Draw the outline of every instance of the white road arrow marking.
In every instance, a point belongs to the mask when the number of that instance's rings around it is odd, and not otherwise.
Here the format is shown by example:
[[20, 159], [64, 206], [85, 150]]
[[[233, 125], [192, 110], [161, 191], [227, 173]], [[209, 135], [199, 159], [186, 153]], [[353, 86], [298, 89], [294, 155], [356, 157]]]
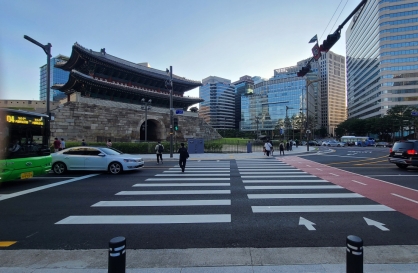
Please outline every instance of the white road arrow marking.
[[366, 222], [369, 226], [375, 226], [381, 230], [384, 231], [389, 231], [389, 229], [383, 226], [385, 225], [385, 224], [369, 219], [365, 217], [363, 217]]
[[302, 217], [300, 217], [299, 221], [299, 225], [305, 225], [305, 227], [309, 230], [317, 230], [312, 226], [316, 224]]

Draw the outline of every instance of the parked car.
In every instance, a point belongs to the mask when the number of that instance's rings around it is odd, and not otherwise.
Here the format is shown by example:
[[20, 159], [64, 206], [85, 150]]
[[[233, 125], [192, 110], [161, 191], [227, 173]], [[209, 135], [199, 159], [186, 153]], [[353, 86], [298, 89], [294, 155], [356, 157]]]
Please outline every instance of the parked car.
[[322, 146], [316, 141], [309, 141], [309, 146]]
[[375, 147], [392, 147], [392, 144], [388, 142], [376, 142], [375, 145]]
[[390, 163], [394, 163], [398, 167], [403, 169], [409, 166], [418, 166], [418, 140], [409, 140], [407, 141], [399, 141], [394, 143], [393, 148], [390, 149], [388, 160]]
[[340, 142], [333, 140], [332, 141], [328, 141], [323, 144], [325, 146], [341, 147], [345, 147], [347, 144], [343, 142]]
[[125, 154], [113, 148], [103, 147], [77, 146], [79, 147], [73, 147], [51, 154], [52, 158], [52, 169], [55, 174], [62, 174], [67, 171], [76, 170], [107, 171], [108, 171], [112, 174], [118, 174], [124, 171], [138, 170], [144, 166], [144, 160], [138, 155]]

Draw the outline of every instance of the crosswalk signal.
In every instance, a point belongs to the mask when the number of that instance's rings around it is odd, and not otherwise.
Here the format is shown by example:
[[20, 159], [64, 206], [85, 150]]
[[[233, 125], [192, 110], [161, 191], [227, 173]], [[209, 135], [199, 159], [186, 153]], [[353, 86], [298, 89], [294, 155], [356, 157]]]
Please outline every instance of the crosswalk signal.
[[331, 48], [340, 38], [340, 32], [337, 31], [332, 34], [328, 35], [326, 40], [324, 40], [322, 45], [320, 45], [320, 51], [324, 52], [328, 52]]
[[297, 72], [297, 76], [299, 77], [303, 77], [304, 76], [311, 70], [311, 66], [309, 64], [306, 66], [301, 68], [303, 69], [299, 70], [299, 72]]
[[174, 123], [174, 130], [177, 131], [179, 130], [178, 122], [178, 118], [174, 117], [174, 121], [173, 119]]

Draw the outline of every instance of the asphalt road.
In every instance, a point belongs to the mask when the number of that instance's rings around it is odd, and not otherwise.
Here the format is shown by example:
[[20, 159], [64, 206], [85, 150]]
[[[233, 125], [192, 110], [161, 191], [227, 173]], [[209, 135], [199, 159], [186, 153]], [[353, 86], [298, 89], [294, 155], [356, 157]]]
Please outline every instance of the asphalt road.
[[[418, 245], [418, 220], [334, 184], [283, 162], [277, 157], [246, 160], [214, 160], [188, 161], [185, 174], [181, 172], [174, 161], [165, 161], [165, 165], [155, 165], [154, 161], [147, 163], [145, 169], [116, 176], [104, 173], [71, 173], [63, 177], [52, 175], [12, 184], [2, 184], [0, 188], [0, 242], [15, 242], [6, 249], [106, 249], [110, 239], [117, 236], [127, 237], [127, 247], [133, 249], [229, 248], [240, 247], [321, 247], [344, 246], [347, 235], [356, 235], [362, 237], [366, 245]], [[388, 153], [386, 148], [329, 148], [321, 147], [319, 153], [302, 156], [305, 159], [412, 188], [417, 189], [418, 168], [402, 170], [384, 160]], [[331, 207], [339, 207], [341, 211], [325, 211]], [[320, 211], [308, 211], [313, 207]]]

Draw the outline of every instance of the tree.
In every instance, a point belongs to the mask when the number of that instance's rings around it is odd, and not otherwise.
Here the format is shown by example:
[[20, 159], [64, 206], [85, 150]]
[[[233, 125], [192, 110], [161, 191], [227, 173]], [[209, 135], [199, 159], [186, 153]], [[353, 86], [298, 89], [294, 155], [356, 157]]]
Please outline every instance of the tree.
[[194, 113], [197, 113], [199, 109], [196, 107], [191, 107], [189, 110]]

